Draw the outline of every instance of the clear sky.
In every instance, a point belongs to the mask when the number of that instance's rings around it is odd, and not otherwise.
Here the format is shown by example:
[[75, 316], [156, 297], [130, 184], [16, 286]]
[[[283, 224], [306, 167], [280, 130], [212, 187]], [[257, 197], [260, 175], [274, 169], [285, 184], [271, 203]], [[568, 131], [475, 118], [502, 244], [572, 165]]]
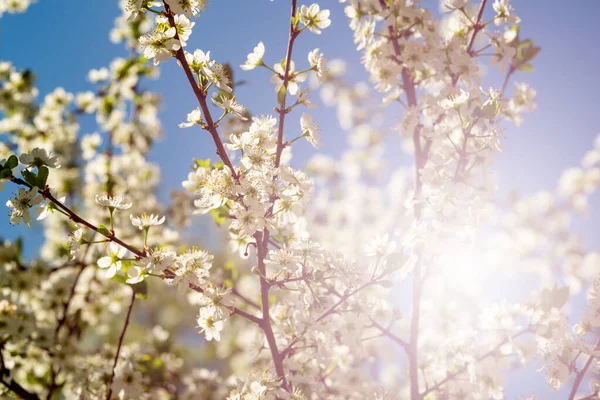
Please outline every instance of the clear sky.
[[[503, 190], [508, 187], [527, 192], [553, 187], [562, 169], [577, 163], [599, 130], [596, 123], [600, 102], [599, 91], [600, 49], [598, 42], [600, 27], [594, 20], [600, 12], [600, 2], [593, 0], [578, 0], [571, 3], [555, 0], [514, 0], [514, 6], [522, 21], [522, 36], [532, 38], [543, 49], [534, 62], [534, 73], [521, 73], [514, 79], [529, 82], [538, 92], [538, 110], [526, 115], [525, 122], [521, 127], [508, 129], [504, 152], [497, 163]], [[10, 60], [19, 68], [31, 68], [36, 74], [40, 97], [59, 85], [70, 91], [94, 89], [85, 79], [87, 70], [107, 65], [116, 55], [125, 55], [121, 46], [112, 44], [108, 39], [108, 33], [118, 12], [116, 1], [91, 0], [84, 2], [70, 0], [60, 1], [41, 0], [22, 15], [5, 15], [0, 21], [0, 59]], [[233, 63], [237, 78], [250, 81], [248, 85], [240, 88], [239, 99], [255, 113], [271, 112], [275, 102], [267, 71], [242, 72], [238, 67], [258, 41], [263, 41], [267, 49], [266, 59], [276, 61], [284, 56], [287, 39], [288, 0], [215, 0], [197, 23], [188, 47], [209, 50], [216, 61]], [[183, 75], [173, 61], [161, 64], [161, 78], [155, 82], [147, 82], [146, 86], [161, 93], [165, 102], [161, 114], [166, 136], [151, 155], [159, 163], [166, 150], [177, 151], [182, 160], [213, 154], [208, 137], [195, 129], [181, 130], [176, 126], [195, 105], [193, 96]], [[323, 0], [322, 5], [332, 10], [332, 26], [320, 36], [305, 35], [299, 40], [295, 51], [299, 63], [305, 61], [305, 53], [319, 46], [328, 59], [341, 58], [356, 62], [357, 58], [341, 5], [332, 0]], [[336, 153], [342, 133], [331, 119], [318, 119], [323, 127], [324, 146], [320, 151]], [[177, 186], [187, 169], [185, 163], [170, 163], [162, 166], [168, 186]], [[349, 67], [350, 77], [357, 79], [366, 78], [361, 66], [355, 63]], [[295, 154], [300, 157], [310, 155], [313, 151], [307, 146]], [[437, 9], [437, 0], [426, 0], [422, 3]]]
[[[514, 189], [530, 194], [541, 189], [553, 189], [563, 168], [577, 165], [599, 131], [597, 122], [600, 111], [600, 47], [599, 0], [560, 1], [556, 0], [513, 0], [513, 6], [522, 20], [522, 37], [530, 37], [543, 49], [534, 62], [535, 72], [517, 74], [516, 80], [529, 82], [537, 91], [537, 111], [525, 115], [525, 123], [518, 128], [509, 127], [504, 151], [496, 163], [502, 195]], [[11, 60], [18, 69], [28, 68], [35, 72], [41, 98], [59, 85], [72, 92], [94, 89], [84, 78], [90, 69], [105, 66], [116, 56], [125, 54], [122, 46], [112, 44], [107, 37], [118, 12], [116, 1], [100, 0], [40, 0], [23, 15], [5, 15], [0, 21], [0, 60]], [[267, 51], [265, 59], [274, 63], [284, 57], [287, 40], [289, 0], [213, 0], [206, 14], [197, 20], [187, 50], [198, 48], [211, 51], [212, 58], [220, 62], [230, 62], [235, 68], [236, 78], [250, 81], [238, 91], [239, 100], [255, 114], [272, 112], [276, 97], [267, 70], [244, 72], [237, 67], [259, 41], [264, 41]], [[176, 126], [197, 105], [183, 74], [173, 59], [161, 65], [161, 78], [144, 84], [163, 96], [162, 120], [164, 127], [164, 137], [151, 154], [151, 159], [162, 165], [162, 196], [185, 180], [192, 158], [215, 157], [209, 134], [198, 129], [180, 129]], [[349, 76], [355, 79], [365, 79], [343, 11], [343, 5], [333, 0], [320, 0], [322, 7], [332, 9], [332, 25], [320, 36], [302, 35], [295, 50], [297, 62], [305, 64], [307, 52], [318, 46], [328, 59], [343, 58], [350, 61]], [[339, 154], [339, 143], [345, 143], [344, 133], [321, 106], [314, 114], [321, 126], [324, 145], [320, 151], [330, 154]], [[549, 399], [553, 397], [546, 390], [543, 375], [539, 374], [534, 379], [528, 374], [527, 379], [537, 383], [524, 385], [508, 393], [507, 399], [535, 392]], [[576, 225], [587, 235], [588, 246], [596, 248], [598, 217], [593, 215]], [[0, 236], [11, 238], [20, 235], [32, 236], [26, 227], [9, 227], [7, 212], [0, 212]], [[295, 152], [295, 164], [300, 165], [315, 151], [306, 143], [302, 143]], [[82, 123], [82, 133], [92, 132], [95, 128], [91, 120]], [[9, 184], [0, 195], [2, 205], [12, 191]], [[437, 10], [438, 0], [425, 0], [424, 4]], [[296, 117], [288, 126], [299, 125]], [[519, 375], [510, 378], [518, 382]]]

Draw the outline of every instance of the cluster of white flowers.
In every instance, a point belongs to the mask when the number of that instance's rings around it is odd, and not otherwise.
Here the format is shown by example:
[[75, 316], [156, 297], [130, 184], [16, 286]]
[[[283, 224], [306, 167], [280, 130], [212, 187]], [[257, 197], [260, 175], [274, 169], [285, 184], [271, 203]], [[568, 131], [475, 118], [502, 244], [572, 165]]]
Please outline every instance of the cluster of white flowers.
[[[110, 398], [347, 399], [502, 399], [505, 375], [510, 366], [536, 363], [555, 391], [575, 377], [571, 397], [584, 390], [591, 364], [599, 357], [600, 287], [597, 280], [578, 325], [569, 327], [570, 298], [597, 276], [600, 253], [588, 250], [570, 225], [571, 213], [589, 210], [589, 198], [600, 185], [600, 138], [578, 167], [565, 170], [556, 190], [513, 201], [508, 210], [495, 205], [494, 155], [501, 149], [504, 122], [521, 123], [523, 113], [535, 109], [535, 90], [523, 83], [508, 85], [517, 72], [530, 70], [539, 47], [519, 37], [520, 20], [509, 0], [495, 0], [486, 12], [486, 1], [446, 0], [441, 21], [417, 1], [341, 0], [371, 85], [346, 83], [344, 62], [326, 60], [318, 46], [308, 53], [306, 69], [295, 64], [294, 43], [309, 33], [322, 34], [331, 23], [329, 11], [316, 4], [299, 4], [289, 15], [288, 51], [279, 63], [268, 63], [264, 42], [259, 42], [240, 67], [244, 71], [266, 68], [274, 88], [274, 115], [257, 116], [238, 102], [231, 67], [212, 60], [209, 50], [185, 51], [198, 17], [206, 11], [206, 0], [120, 0], [121, 12], [109, 37], [115, 42], [124, 42], [133, 55], [89, 72], [88, 79], [96, 89], [72, 94], [59, 87], [37, 104], [32, 73], [0, 62], [0, 133], [7, 134], [0, 146], [0, 191], [8, 185], [19, 188], [7, 203], [11, 223], [31, 224], [31, 209], [37, 211], [46, 236], [38, 260], [28, 261], [21, 242], [0, 241], [0, 384], [21, 398]], [[195, 159], [190, 173], [167, 207], [157, 196], [160, 169], [146, 158], [162, 129], [158, 118], [159, 96], [142, 88], [141, 80], [158, 75], [157, 65], [175, 58], [197, 101], [180, 128], [203, 128], [214, 142], [219, 160]], [[293, 149], [302, 138], [315, 148], [321, 145], [321, 127], [304, 108], [312, 108], [309, 86], [320, 87], [321, 101], [334, 109], [350, 146], [337, 158], [317, 154], [303, 171], [290, 164]], [[194, 236], [177, 229], [209, 217], [226, 230], [227, 254], [200, 249]], [[401, 117], [393, 129], [403, 140], [401, 150], [415, 158], [414, 168], [387, 164], [386, 133], [380, 122], [389, 109]], [[516, 301], [496, 301], [492, 292], [515, 283], [515, 273], [526, 275], [542, 289]], [[187, 344], [193, 316], [205, 340], [202, 352], [219, 370], [196, 369]], [[482, 56], [491, 53], [491, 64], [505, 77], [499, 87], [482, 88]], [[0, 13], [23, 11], [31, 1], [0, 0]], [[95, 115], [96, 132], [81, 133], [77, 120], [82, 115]], [[600, 392], [598, 385], [591, 387], [591, 398]]]
[[[276, 167], [277, 136], [275, 130], [278, 121], [271, 116], [254, 117], [248, 131], [231, 135], [229, 143], [224, 144], [230, 149], [242, 152], [240, 167], [233, 172], [226, 166], [221, 165], [205, 166], [198, 165], [183, 183], [183, 187], [195, 196], [196, 213], [205, 213], [225, 207], [225, 212], [231, 220], [230, 230], [234, 240], [253, 235], [267, 227], [292, 234], [294, 223], [305, 207], [310, 198], [312, 186], [307, 177], [300, 171], [296, 171], [286, 165]], [[276, 198], [273, 208], [271, 205], [272, 198]]]

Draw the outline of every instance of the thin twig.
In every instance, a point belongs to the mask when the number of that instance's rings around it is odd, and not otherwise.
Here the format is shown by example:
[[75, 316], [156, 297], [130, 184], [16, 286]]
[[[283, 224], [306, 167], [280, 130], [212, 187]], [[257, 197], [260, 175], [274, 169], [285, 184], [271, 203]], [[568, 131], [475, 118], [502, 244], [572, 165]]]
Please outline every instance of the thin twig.
[[243, 295], [236, 289], [232, 289], [232, 294], [237, 297], [250, 306], [257, 309], [261, 309], [260, 305]]
[[[573, 400], [581, 383], [583, 379], [590, 367], [595, 357], [592, 355], [590, 355], [583, 368], [578, 372], [577, 372], [575, 380], [570, 392], [568, 400]], [[600, 347], [600, 339], [593, 348], [596, 350]]]
[[[281, 386], [288, 391], [288, 386], [283, 365], [284, 358], [278, 349], [271, 323], [269, 305], [269, 293], [270, 285], [266, 278], [266, 267], [264, 261], [267, 255], [269, 242], [270, 232], [265, 228], [261, 234], [257, 232], [255, 236], [257, 247], [257, 252], [258, 268], [261, 274], [260, 280], [261, 305], [263, 314], [262, 319], [262, 328], [268, 343], [277, 376], [281, 379]], [[299, 33], [296, 29], [293, 22], [296, 16], [297, 0], [291, 0], [290, 25], [288, 41], [288, 46], [286, 54], [286, 62], [283, 79], [283, 86], [285, 93], [277, 111], [279, 115], [278, 138], [276, 153], [275, 168], [279, 167], [283, 148], [283, 137], [286, 108], [287, 86], [290, 79], [290, 67], [294, 41]], [[269, 212], [272, 212], [276, 198], [272, 196]]]
[[315, 322], [318, 322], [330, 315], [342, 304], [357, 293], [370, 286], [378, 283], [378, 280], [382, 278], [385, 275], [381, 275], [374, 279], [369, 281], [360, 286], [356, 289], [347, 293], [340, 298], [339, 301], [332, 306], [320, 316], [316, 320]]
[[[39, 397], [35, 394], [31, 393], [24, 388], [14, 380], [10, 376], [10, 370], [6, 369], [2, 352], [2, 347], [0, 347], [0, 384], [4, 385], [9, 391], [11, 391], [20, 398], [26, 400], [39, 400]], [[6, 375], [9, 379], [9, 381], [5, 381], [4, 378]]]
[[472, 47], [475, 41], [475, 39], [479, 31], [485, 27], [486, 26], [481, 23], [483, 14], [487, 1], [488, 0], [482, 0], [480, 4], [480, 5], [476, 22], [473, 27], [474, 30], [466, 49], [467, 53], [471, 54]]
[[[420, 320], [422, 290], [424, 282], [421, 277], [421, 263], [420, 256], [415, 265], [413, 274], [412, 305], [410, 327], [410, 338], [408, 354], [411, 395], [411, 400], [418, 400], [419, 387], [418, 368], [418, 344]], [[428, 156], [429, 145], [423, 149], [421, 146], [421, 133], [418, 125], [413, 132], [413, 144], [415, 151], [415, 192], [414, 196], [417, 200], [421, 197], [422, 185], [420, 170], [425, 167]], [[408, 69], [403, 66], [401, 72], [402, 84], [407, 100], [408, 107], [417, 107], [417, 100], [414, 82]], [[421, 206], [418, 200], [414, 207], [414, 219], [418, 222], [421, 218]], [[401, 49], [397, 39], [391, 41], [397, 58], [401, 53]], [[391, 37], [397, 37], [393, 35], [393, 28], [390, 24], [388, 28]]]
[[253, 322], [262, 327], [263, 323], [262, 319], [252, 315], [237, 308], [234, 308], [231, 313], [232, 315], [235, 314], [239, 315]]
[[[293, 23], [291, 21], [289, 30], [288, 45], [286, 55], [286, 61], [283, 79], [283, 86], [285, 93], [278, 109], [279, 117], [278, 135], [276, 157], [275, 164], [275, 168], [279, 168], [283, 147], [283, 134], [284, 130], [285, 116], [287, 113], [286, 106], [287, 92], [287, 88], [290, 78], [290, 69], [292, 52], [295, 40], [299, 33], [295, 28]], [[297, 4], [297, 0], [292, 0], [291, 11], [291, 20], [295, 19]]]
[[263, 313], [262, 320], [263, 322], [261, 326], [267, 340], [274, 364], [277, 376], [282, 380], [282, 387], [287, 390], [287, 383], [283, 366], [283, 358], [279, 352], [273, 330], [271, 325], [269, 305], [269, 285], [264, 276], [266, 276], [266, 267], [264, 262], [268, 245], [268, 239], [269, 233], [266, 228], [263, 232], [263, 238], [257, 231], [255, 238], [258, 244], [257, 249], [258, 268], [261, 273], [260, 282], [261, 303]]
[[[39, 190], [39, 193], [45, 198], [49, 200], [68, 215], [68, 217], [76, 223], [81, 224], [94, 231], [102, 235], [111, 241], [120, 245], [133, 253], [139, 257], [144, 257], [145, 253], [126, 243], [117, 237], [111, 232], [107, 233], [83, 218], [55, 198], [51, 193], [49, 188]], [[31, 185], [19, 178], [11, 176], [11, 182], [25, 186], [31, 189]]]
[[[206, 101], [207, 95], [198, 85], [186, 59], [184, 51], [181, 46], [174, 55], [181, 65], [192, 88], [202, 110], [203, 115], [206, 122], [205, 129], [209, 131], [216, 147], [217, 153], [225, 165], [230, 169], [233, 176], [237, 179], [237, 175], [224, 147], [209, 109]], [[164, 0], [163, 3], [170, 26], [176, 28], [174, 16], [167, 3]], [[176, 40], [180, 40], [177, 31], [174, 37]]]
[[[466, 372], [470, 363], [467, 363], [457, 370], [455, 372], [447, 374], [445, 378], [438, 382], [434, 385], [425, 390], [419, 397], [423, 398], [430, 393], [437, 390], [445, 384], [465, 372]], [[476, 359], [475, 362], [476, 363], [480, 362], [489, 357], [497, 353], [500, 348], [510, 340], [513, 340], [522, 335], [529, 332], [532, 332], [532, 328], [530, 326], [529, 328], [521, 331], [513, 335], [510, 339], [506, 338], [503, 340], [493, 348]]]
[[81, 264], [74, 281], [71, 287], [69, 295], [67, 299], [63, 305], [63, 312], [61, 317], [59, 320], [55, 329], [55, 340], [57, 340], [60, 329], [65, 322], [67, 317], [68, 311], [69, 306], [74, 296], [76, 287], [84, 269], [85, 269], [85, 264]]
[[122, 331], [119, 338], [118, 345], [113, 364], [110, 379], [108, 383], [108, 390], [106, 400], [110, 400], [112, 395], [112, 385], [115, 375], [115, 371], [118, 361], [121, 349], [130, 319], [136, 296], [135, 289], [132, 288], [132, 293], [130, 302], [125, 321]]
[[595, 392], [585, 397], [578, 399], [579, 400], [596, 400], [600, 397], [598, 397], [599, 393], [600, 392], [596, 391]]
[[389, 329], [384, 327], [380, 324], [370, 317], [369, 316], [370, 321], [373, 325], [375, 327], [382, 332], [383, 336], [385, 336], [389, 338], [405, 349], [408, 353], [410, 346], [409, 348], [409, 343], [408, 343], [396, 335], [392, 333]]

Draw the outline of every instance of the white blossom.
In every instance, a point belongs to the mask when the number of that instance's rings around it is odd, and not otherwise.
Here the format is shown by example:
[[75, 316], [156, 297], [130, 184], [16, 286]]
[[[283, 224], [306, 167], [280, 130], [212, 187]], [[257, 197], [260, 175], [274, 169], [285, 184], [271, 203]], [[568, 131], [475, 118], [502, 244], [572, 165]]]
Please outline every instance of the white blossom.
[[29, 191], [20, 187], [15, 197], [7, 201], [6, 205], [12, 209], [10, 217], [10, 223], [14, 225], [18, 225], [22, 219], [25, 224], [29, 225], [30, 221], [30, 208], [31, 208], [37, 205], [42, 201], [42, 197], [38, 195], [38, 188], [35, 187]]
[[112, 278], [115, 275], [117, 271], [121, 270], [122, 266], [122, 259], [125, 255], [128, 250], [114, 242], [110, 242], [107, 247], [108, 255], [98, 259], [97, 264], [100, 268], [106, 269], [106, 274], [104, 275], [108, 278]]
[[248, 54], [246, 62], [240, 66], [241, 69], [246, 71], [255, 69], [258, 65], [259, 66], [263, 64], [263, 59], [265, 52], [265, 48], [263, 43], [259, 42], [257, 46], [254, 48], [253, 53]]
[[130, 215], [130, 219], [132, 224], [133, 225], [141, 230], [146, 229], [152, 226], [157, 226], [163, 224], [165, 220], [165, 216], [159, 217], [158, 215], [150, 214], [150, 215], [144, 213], [138, 216]]
[[312, 33], [320, 34], [322, 29], [328, 28], [331, 24], [331, 20], [329, 19], [330, 11], [328, 10], [321, 10], [319, 5], [316, 3], [314, 3], [308, 7], [305, 5], [300, 6], [300, 20]]
[[95, 199], [96, 203], [104, 207], [106, 207], [112, 210], [125, 210], [131, 208], [132, 204], [131, 202], [127, 201], [124, 197], [120, 196], [111, 196], [107, 194], [96, 194]]
[[172, 27], [163, 32], [155, 31], [140, 37], [139, 42], [144, 48], [143, 53], [145, 58], [153, 59], [154, 65], [158, 65], [162, 61], [167, 60], [173, 56], [173, 53], [181, 48], [179, 40], [175, 39], [176, 28]]
[[58, 156], [53, 156], [44, 149], [38, 148], [34, 148], [31, 152], [22, 154], [19, 158], [22, 163], [30, 167], [37, 167], [46, 166], [50, 168], [57, 168], [61, 166], [58, 163]]
[[187, 128], [191, 127], [196, 124], [200, 124], [200, 126], [203, 122], [202, 120], [202, 116], [200, 108], [196, 108], [189, 113], [187, 115], [187, 122], [180, 123], [179, 126], [181, 128]]
[[320, 128], [317, 124], [313, 122], [312, 116], [309, 114], [303, 113], [301, 119], [301, 131], [304, 137], [316, 148], [322, 144], [319, 139], [319, 132]]

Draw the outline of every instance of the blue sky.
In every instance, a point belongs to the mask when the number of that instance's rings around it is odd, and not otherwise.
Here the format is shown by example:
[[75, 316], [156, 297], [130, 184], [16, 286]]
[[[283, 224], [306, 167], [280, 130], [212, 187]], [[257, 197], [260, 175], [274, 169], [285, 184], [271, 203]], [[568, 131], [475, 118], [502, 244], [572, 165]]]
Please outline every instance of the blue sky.
[[[527, 194], [543, 189], [553, 189], [563, 168], [577, 165], [599, 131], [597, 121], [600, 110], [600, 81], [597, 76], [600, 69], [600, 25], [595, 21], [600, 13], [600, 1], [580, 0], [571, 3], [555, 0], [514, 0], [515, 11], [522, 19], [522, 37], [530, 37], [543, 49], [534, 62], [535, 72], [516, 76], [516, 80], [529, 82], [537, 91], [537, 111], [525, 115], [525, 123], [518, 128], [508, 127], [504, 150], [496, 164], [502, 196], [514, 189]], [[11, 60], [18, 69], [29, 68], [35, 72], [41, 98], [59, 85], [72, 92], [94, 89], [84, 78], [90, 69], [105, 66], [116, 56], [125, 54], [122, 46], [112, 44], [107, 37], [118, 12], [116, 1], [96, 0], [40, 0], [23, 15], [5, 15], [0, 21], [0, 60]], [[247, 80], [248, 84], [240, 88], [238, 99], [255, 114], [270, 113], [275, 105], [275, 95], [266, 70], [243, 72], [237, 67], [260, 40], [267, 48], [266, 61], [277, 62], [284, 56], [287, 40], [289, 2], [284, 0], [213, 0], [206, 14], [195, 20], [196, 24], [188, 49], [210, 50], [213, 58], [220, 62], [230, 62], [235, 68], [235, 78]], [[161, 115], [164, 127], [164, 137], [151, 153], [151, 159], [162, 166], [162, 196], [185, 180], [192, 158], [214, 158], [214, 150], [208, 134], [198, 129], [180, 129], [176, 126], [197, 104], [180, 68], [172, 60], [161, 65], [161, 77], [156, 81], [147, 81], [144, 86], [163, 95]], [[328, 59], [343, 58], [350, 61], [349, 76], [354, 79], [365, 79], [343, 12], [343, 5], [333, 0], [321, 0], [322, 6], [332, 9], [332, 26], [321, 35], [302, 34], [295, 49], [297, 64], [303, 65], [310, 50], [319, 46]], [[323, 147], [320, 151], [336, 155], [346, 139], [334, 119], [322, 108], [315, 111], [315, 117], [322, 127]], [[536, 385], [516, 385], [519, 392], [510, 391], [508, 398], [537, 392], [550, 399], [542, 375], [526, 377]], [[0, 235], [10, 238], [20, 235], [32, 236], [26, 227], [10, 227], [6, 211], [0, 214]], [[579, 220], [576, 226], [584, 232], [591, 247], [597, 236], [598, 216]], [[295, 153], [295, 164], [300, 165], [315, 151], [306, 143], [301, 143]], [[291, 117], [287, 135], [294, 137], [298, 117]], [[94, 131], [93, 123], [83, 121], [82, 133]], [[0, 196], [2, 205], [12, 190], [8, 185]], [[423, 1], [437, 10], [437, 0]], [[511, 377], [518, 383], [519, 376]]]
[[[600, 11], [600, 3], [593, 0], [579, 0], [576, 7], [567, 7], [563, 1], [549, 1], [539, 2], [516, 0], [514, 6], [522, 21], [522, 36], [532, 38], [542, 49], [534, 64], [534, 73], [521, 73], [514, 79], [529, 82], [538, 92], [538, 110], [526, 115], [525, 122], [520, 128], [509, 127], [505, 144], [506, 150], [498, 159], [497, 163], [502, 189], [518, 189], [526, 193], [554, 186], [561, 170], [577, 163], [598, 132], [596, 118], [600, 105], [598, 72], [600, 65], [599, 46], [600, 26], [593, 21]], [[116, 1], [87, 1], [85, 7], [75, 0], [59, 2], [41, 0], [22, 15], [5, 15], [0, 21], [0, 59], [10, 60], [19, 68], [31, 68], [36, 74], [40, 97], [59, 85], [71, 91], [94, 89], [85, 79], [87, 70], [107, 65], [115, 56], [125, 54], [121, 46], [112, 44], [108, 39], [108, 33], [118, 12]], [[228, 0], [209, 5], [209, 12], [198, 20], [188, 47], [210, 50], [214, 59], [235, 65], [236, 78], [246, 80], [250, 83], [240, 88], [239, 99], [256, 114], [272, 112], [275, 101], [266, 70], [244, 72], [237, 68], [258, 41], [263, 41], [267, 49], [266, 59], [275, 62], [284, 56], [287, 38], [288, 2], [283, 0]], [[161, 93], [164, 101], [161, 116], [165, 130], [165, 137], [152, 154], [153, 160], [161, 162], [168, 150], [177, 152], [181, 161], [204, 155], [212, 156], [207, 135], [194, 129], [180, 130], [176, 126], [196, 104], [185, 78], [173, 60], [161, 65], [161, 78], [146, 83], [146, 87]], [[344, 6], [332, 0], [326, 0], [321, 3], [331, 8], [333, 25], [320, 36], [304, 35], [298, 40], [295, 52], [298, 64], [305, 62], [305, 55], [315, 47], [320, 47], [328, 59], [343, 58], [354, 62], [358, 60], [342, 10]], [[335, 154], [344, 135], [329, 118], [319, 120], [323, 128], [324, 152]], [[172, 180], [186, 175], [187, 163], [166, 163], [163, 167], [168, 186], [179, 186]], [[349, 67], [349, 75], [357, 80], [366, 78], [361, 66], [355, 63]], [[308, 157], [313, 151], [307, 144], [296, 153], [297, 158]], [[430, 4], [437, 9], [437, 1], [427, 0], [423, 4]]]

